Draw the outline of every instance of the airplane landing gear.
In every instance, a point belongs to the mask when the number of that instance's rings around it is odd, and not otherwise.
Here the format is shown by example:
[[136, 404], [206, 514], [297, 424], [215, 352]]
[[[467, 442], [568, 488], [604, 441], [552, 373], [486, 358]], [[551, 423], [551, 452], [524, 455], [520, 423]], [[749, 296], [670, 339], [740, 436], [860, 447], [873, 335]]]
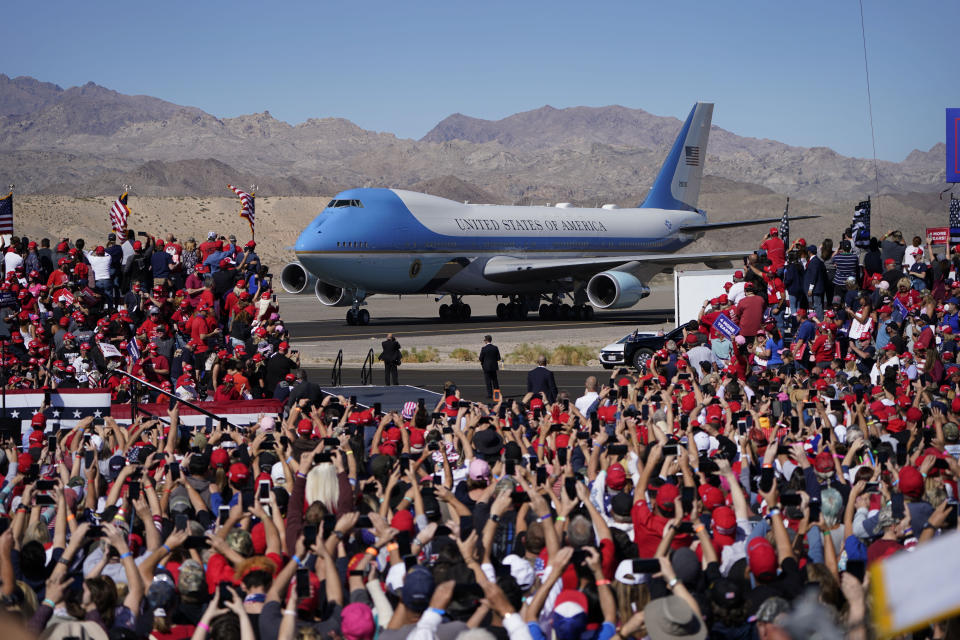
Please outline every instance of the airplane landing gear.
[[594, 311], [592, 307], [581, 303], [575, 300], [575, 304], [571, 306], [563, 301], [566, 294], [558, 293], [549, 298], [544, 296], [545, 299], [551, 300], [549, 304], [545, 303], [541, 304], [538, 311], [541, 320], [574, 320], [578, 321], [585, 320], [592, 320], [594, 316]]
[[472, 311], [470, 305], [462, 302], [462, 296], [451, 295], [452, 303], [439, 305], [439, 316], [442, 322], [463, 322], [470, 319]]
[[529, 308], [529, 303], [526, 296], [518, 295], [512, 295], [509, 303], [499, 303], [497, 306], [496, 315], [499, 320], [523, 320], [527, 319]]
[[354, 296], [354, 298], [351, 309], [346, 312], [346, 320], [347, 324], [352, 326], [357, 325], [365, 326], [370, 324], [370, 314], [368, 310], [359, 308], [365, 298], [365, 293], [358, 291]]

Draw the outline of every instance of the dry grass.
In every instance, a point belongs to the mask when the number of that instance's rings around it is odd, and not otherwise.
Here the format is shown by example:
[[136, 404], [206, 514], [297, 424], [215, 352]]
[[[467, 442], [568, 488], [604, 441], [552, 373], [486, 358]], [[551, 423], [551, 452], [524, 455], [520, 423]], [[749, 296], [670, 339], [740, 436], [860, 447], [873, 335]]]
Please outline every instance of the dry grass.
[[466, 362], [472, 362], [477, 360], [478, 354], [463, 347], [459, 347], [452, 350], [450, 354], [450, 358], [456, 360]]
[[586, 345], [574, 345], [562, 344], [552, 348], [535, 344], [522, 343], [506, 356], [505, 361], [512, 364], [535, 364], [541, 355], [545, 356], [550, 364], [580, 366], [588, 364], [588, 362], [597, 358], [597, 349]]
[[418, 363], [439, 362], [439, 354], [436, 348], [431, 347], [427, 347], [421, 350], [414, 348], [401, 351], [403, 361], [410, 363]]

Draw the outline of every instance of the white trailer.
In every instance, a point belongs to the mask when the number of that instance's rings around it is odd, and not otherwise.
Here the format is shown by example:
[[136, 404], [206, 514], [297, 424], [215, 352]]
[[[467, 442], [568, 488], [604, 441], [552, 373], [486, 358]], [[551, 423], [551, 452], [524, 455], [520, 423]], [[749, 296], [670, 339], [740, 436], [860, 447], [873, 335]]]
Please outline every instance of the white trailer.
[[697, 319], [703, 302], [725, 293], [723, 286], [725, 282], [732, 282], [734, 273], [737, 269], [674, 269], [674, 278], [675, 322], [677, 326], [693, 319]]

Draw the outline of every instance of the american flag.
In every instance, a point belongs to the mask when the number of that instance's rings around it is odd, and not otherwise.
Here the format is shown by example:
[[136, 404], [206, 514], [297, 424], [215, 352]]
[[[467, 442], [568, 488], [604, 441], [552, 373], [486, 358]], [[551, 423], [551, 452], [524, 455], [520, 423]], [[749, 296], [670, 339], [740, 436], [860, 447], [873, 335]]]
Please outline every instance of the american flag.
[[249, 194], [231, 185], [227, 186], [241, 199], [241, 210], [239, 215], [247, 220], [252, 231], [254, 230], [255, 220], [255, 194]]
[[869, 247], [871, 234], [871, 202], [869, 197], [867, 201], [861, 201], [857, 206], [853, 215], [851, 226], [853, 240], [856, 247], [861, 248], [865, 248]]
[[693, 166], [699, 166], [700, 160], [700, 148], [696, 146], [685, 146], [685, 161], [686, 165]]
[[960, 200], [951, 197], [949, 212], [950, 242], [951, 245], [955, 245], [960, 244]]
[[5, 233], [12, 234], [14, 229], [13, 224], [13, 194], [12, 190], [8, 195], [0, 199], [0, 233]]
[[[111, 397], [109, 389], [64, 389], [52, 391], [50, 399], [50, 406], [45, 412], [48, 421], [65, 428], [71, 428], [80, 420], [89, 416], [98, 417], [111, 415]], [[24, 428], [29, 426], [33, 414], [37, 412], [44, 400], [44, 392], [35, 390], [7, 390], [5, 412], [0, 412], [0, 417], [19, 420]]]
[[789, 249], [790, 245], [789, 238], [789, 219], [788, 215], [789, 205], [789, 197], [788, 197], [779, 228], [779, 236], [783, 243], [785, 248]]
[[110, 212], [110, 218], [114, 232], [120, 235], [126, 234], [127, 220], [130, 210], [127, 204], [128, 194], [126, 190], [122, 195], [117, 198], [111, 207]]

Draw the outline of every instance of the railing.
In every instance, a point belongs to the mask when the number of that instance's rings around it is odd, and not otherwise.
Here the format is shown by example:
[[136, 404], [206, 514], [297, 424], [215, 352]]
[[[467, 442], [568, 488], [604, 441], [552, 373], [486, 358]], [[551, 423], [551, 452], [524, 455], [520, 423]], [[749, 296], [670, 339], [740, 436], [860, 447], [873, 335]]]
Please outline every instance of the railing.
[[343, 358], [343, 350], [340, 349], [333, 364], [331, 375], [331, 386], [336, 387], [342, 386], [342, 377], [341, 373]]
[[361, 371], [361, 385], [368, 385], [372, 384], [373, 374], [373, 367], [375, 362], [374, 355], [374, 350], [370, 348], [363, 364]]
[[120, 369], [116, 369], [111, 372], [128, 377], [133, 383], [131, 409], [131, 420], [135, 422], [138, 410], [138, 405], [139, 387], [145, 387], [154, 391], [168, 398], [176, 399], [178, 403], [185, 405], [211, 418], [216, 420], [222, 425], [236, 428], [237, 426], [214, 413], [193, 402], [181, 399], [174, 393], [167, 391], [129, 373]]

